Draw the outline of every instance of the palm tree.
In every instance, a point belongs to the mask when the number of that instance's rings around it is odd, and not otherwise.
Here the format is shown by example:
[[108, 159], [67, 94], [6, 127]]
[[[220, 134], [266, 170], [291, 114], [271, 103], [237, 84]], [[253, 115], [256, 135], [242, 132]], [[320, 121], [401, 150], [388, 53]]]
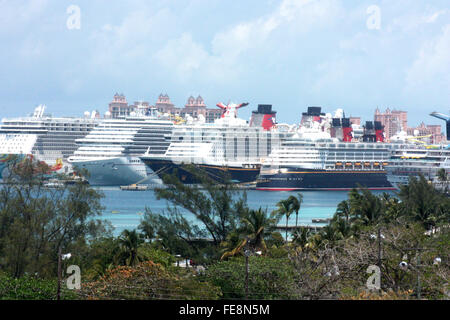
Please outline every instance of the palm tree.
[[349, 201], [345, 200], [343, 200], [338, 204], [336, 212], [336, 215], [341, 218], [344, 217], [346, 222], [348, 223], [350, 218], [351, 212]]
[[448, 175], [445, 169], [443, 168], [442, 168], [438, 170], [437, 175], [438, 179], [442, 184], [443, 188], [441, 189], [445, 191], [443, 192], [447, 192], [447, 188], [448, 188], [447, 184], [448, 180]]
[[293, 235], [293, 242], [300, 246], [303, 249], [307, 247], [307, 245], [311, 239], [312, 233], [310, 229], [305, 227], [299, 229], [297, 229]]
[[138, 251], [138, 249], [144, 241], [141, 235], [135, 230], [129, 231], [131, 230], [124, 230], [119, 238], [119, 244], [120, 250], [118, 256], [119, 261], [129, 266], [133, 266], [143, 260]]
[[286, 240], [285, 240], [287, 243], [288, 226], [288, 222], [289, 218], [293, 211], [293, 210], [290, 199], [286, 199], [284, 200], [280, 200], [277, 204], [278, 209], [275, 210], [274, 213], [275, 214], [280, 218], [282, 216], [286, 216]]
[[267, 211], [263, 210], [260, 208], [257, 210], [248, 210], [247, 214], [241, 219], [241, 232], [247, 236], [249, 236], [253, 243], [254, 243], [255, 249], [260, 249], [264, 251], [267, 249], [265, 242], [266, 235], [271, 233], [276, 225], [276, 219], [272, 217], [268, 217]]
[[223, 245], [224, 246], [228, 247], [228, 249], [221, 257], [222, 260], [228, 257], [237, 255], [245, 245], [249, 242], [255, 250], [267, 251], [265, 240], [269, 234], [270, 235], [276, 225], [277, 219], [268, 216], [266, 211], [260, 208], [257, 210], [248, 209], [243, 215], [240, 221], [241, 225], [236, 233], [231, 233]]
[[221, 247], [224, 247], [224, 252], [221, 257], [220, 259], [223, 260], [227, 259], [228, 257], [232, 257], [238, 255], [247, 243], [248, 238], [241, 239], [241, 238], [238, 232], [233, 232], [228, 235], [226, 240], [221, 243]]
[[351, 212], [355, 220], [359, 220], [360, 223], [364, 225], [370, 225], [375, 223], [379, 220], [382, 215], [382, 209], [383, 204], [381, 199], [377, 196], [373, 194], [367, 189], [364, 188], [359, 190], [353, 189], [349, 194], [350, 213]]
[[442, 169], [439, 169], [437, 173], [438, 179], [442, 182], [448, 181], [447, 180], [447, 173], [445, 169], [444, 168], [440, 168]]
[[296, 213], [296, 221], [295, 226], [297, 231], [298, 221], [298, 216], [301, 205], [303, 201], [303, 195], [300, 193], [298, 193], [298, 197], [292, 196], [291, 195], [288, 199], [291, 203], [291, 207], [292, 211]]

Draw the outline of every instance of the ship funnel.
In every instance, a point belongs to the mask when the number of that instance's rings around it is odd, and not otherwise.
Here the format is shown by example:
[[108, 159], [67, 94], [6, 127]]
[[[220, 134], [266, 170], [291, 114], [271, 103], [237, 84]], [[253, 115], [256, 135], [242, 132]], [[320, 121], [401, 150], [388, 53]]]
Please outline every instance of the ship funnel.
[[352, 140], [353, 136], [352, 131], [353, 133], [353, 127], [352, 129], [351, 123], [349, 118], [341, 118], [343, 137], [343, 141], [348, 142], [349, 142]]
[[237, 111], [239, 108], [247, 106], [250, 103], [242, 103], [238, 105], [237, 105], [233, 103], [229, 103], [228, 105], [224, 105], [224, 104], [220, 102], [221, 103], [217, 103], [216, 106], [222, 109], [222, 114], [221, 118], [237, 118]]
[[343, 140], [343, 137], [341, 119], [339, 118], [332, 118], [332, 125], [330, 129], [330, 133], [331, 137], [336, 138], [340, 140]]
[[322, 119], [321, 116], [326, 116], [324, 115], [326, 114], [321, 112], [321, 107], [313, 106], [312, 107], [308, 107], [307, 112], [302, 114], [301, 124], [304, 125], [310, 123], [308, 124], [312, 124], [314, 122], [318, 122], [320, 123]]
[[276, 111], [272, 111], [272, 105], [268, 104], [258, 104], [258, 109], [254, 111], [252, 111], [252, 114], [250, 122], [250, 126], [255, 127], [263, 127], [265, 131], [266, 130], [270, 130], [276, 123]]
[[363, 142], [375, 142], [377, 141], [375, 131], [374, 125], [372, 121], [366, 121], [366, 123], [364, 127]]
[[384, 127], [383, 127], [381, 122], [379, 121], [374, 121], [374, 125], [376, 140], [376, 142], [384, 142], [384, 136], [383, 131]]

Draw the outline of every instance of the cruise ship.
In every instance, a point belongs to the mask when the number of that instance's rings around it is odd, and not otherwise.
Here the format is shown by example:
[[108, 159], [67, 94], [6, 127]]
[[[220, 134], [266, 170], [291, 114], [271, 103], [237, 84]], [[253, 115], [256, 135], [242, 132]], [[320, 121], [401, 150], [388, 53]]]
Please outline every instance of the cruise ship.
[[169, 145], [171, 132], [174, 125], [170, 119], [162, 115], [154, 108], [150, 108], [143, 106], [138, 106], [136, 111], [129, 116], [119, 119], [106, 119], [94, 130], [84, 137], [76, 140], [78, 148], [68, 160], [78, 170], [86, 169], [90, 175], [86, 178], [92, 186], [122, 186], [134, 184], [162, 184], [161, 180], [138, 158], [150, 149], [150, 154], [157, 154], [164, 153]]
[[230, 179], [236, 183], [249, 183], [255, 181], [259, 173], [262, 160], [275, 148], [279, 147], [282, 140], [290, 135], [289, 126], [276, 125], [276, 114], [271, 105], [258, 105], [258, 110], [252, 112], [252, 117], [249, 124], [246, 120], [237, 117], [237, 110], [247, 104], [232, 104], [225, 105], [221, 103], [216, 105], [224, 110], [222, 116], [211, 124], [203, 121], [176, 126], [173, 131], [170, 145], [164, 154], [152, 154], [152, 148], [141, 158], [160, 178], [167, 174], [172, 174], [176, 172], [179, 179], [186, 184], [194, 184], [199, 182], [195, 175], [185, 169], [185, 164], [191, 164], [198, 168], [202, 169], [215, 181], [222, 182], [226, 179]]
[[67, 161], [68, 157], [78, 148], [74, 141], [85, 136], [101, 122], [95, 111], [79, 118], [73, 117], [54, 117], [45, 113], [46, 105], [38, 105], [31, 116], [3, 119], [0, 128], [0, 179], [11, 159], [19, 157], [32, 156], [38, 161], [44, 162], [49, 166], [51, 171], [61, 173], [70, 174], [73, 170], [72, 166]]
[[264, 162], [256, 186], [256, 190], [279, 191], [308, 190], [349, 190], [359, 186], [374, 190], [393, 190], [391, 183], [387, 180], [385, 168], [388, 164], [392, 149], [398, 148], [403, 143], [385, 143], [381, 123], [367, 121], [361, 141], [353, 141], [352, 127], [349, 119], [342, 116], [331, 118], [331, 114], [323, 114], [320, 107], [309, 107], [307, 113], [303, 113], [301, 124], [298, 132], [290, 138], [282, 142], [280, 148], [274, 150]]
[[442, 181], [439, 181], [438, 172], [439, 170], [444, 169], [448, 176], [450, 174], [450, 145], [428, 146], [412, 146], [395, 150], [392, 155], [386, 168], [387, 172], [387, 177], [390, 182], [396, 189], [402, 184], [408, 184], [409, 177], [413, 176], [417, 178], [421, 174], [429, 181], [436, 185], [440, 185]]
[[403, 184], [408, 184], [410, 175], [417, 178], [422, 175], [430, 182], [439, 187], [444, 185], [439, 178], [438, 172], [444, 169], [448, 178], [450, 175], [450, 117], [439, 113], [433, 112], [431, 115], [443, 120], [447, 121], [447, 143], [436, 145], [429, 145], [425, 143], [418, 145], [412, 145], [397, 149], [392, 153], [389, 164], [386, 168], [387, 172], [387, 178], [394, 187], [398, 188]]

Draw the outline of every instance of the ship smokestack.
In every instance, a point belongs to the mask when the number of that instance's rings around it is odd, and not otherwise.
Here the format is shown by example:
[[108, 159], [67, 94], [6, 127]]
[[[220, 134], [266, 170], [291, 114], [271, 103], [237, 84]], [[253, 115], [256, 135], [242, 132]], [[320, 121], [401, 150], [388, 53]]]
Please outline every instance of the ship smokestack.
[[339, 118], [333, 118], [332, 121], [332, 125], [330, 129], [330, 133], [331, 137], [336, 138], [342, 141], [343, 139], [343, 134], [342, 130], [341, 119]]
[[380, 121], [374, 121], [374, 125], [376, 140], [376, 142], [384, 142], [384, 138], [383, 131], [384, 127], [382, 125]]
[[364, 127], [363, 142], [376, 142], [376, 136], [374, 126], [372, 121], [366, 121], [366, 125]]
[[263, 127], [265, 131], [266, 130], [271, 130], [271, 129], [276, 123], [276, 111], [272, 111], [272, 105], [268, 104], [258, 104], [258, 109], [254, 111], [252, 111], [252, 114], [250, 122], [250, 126], [255, 127]]
[[342, 118], [341, 123], [342, 121], [342, 129], [343, 137], [343, 141], [347, 142], [351, 142], [352, 138], [353, 138], [352, 131], [353, 131], [350, 120], [349, 118]]
[[303, 125], [308, 122], [321, 122], [321, 116], [326, 116], [324, 115], [326, 114], [321, 112], [321, 107], [318, 107], [314, 106], [312, 107], [308, 107], [307, 112], [302, 114], [301, 124]]

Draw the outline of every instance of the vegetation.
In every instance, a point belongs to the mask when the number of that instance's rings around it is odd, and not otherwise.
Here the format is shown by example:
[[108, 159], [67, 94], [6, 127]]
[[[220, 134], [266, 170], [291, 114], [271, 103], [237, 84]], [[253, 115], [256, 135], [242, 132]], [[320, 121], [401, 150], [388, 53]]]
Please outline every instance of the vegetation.
[[220, 295], [220, 290], [206, 282], [200, 282], [188, 274], [182, 275], [176, 273], [168, 270], [161, 265], [151, 261], [147, 261], [138, 264], [134, 267], [124, 266], [119, 266], [107, 272], [103, 277], [96, 281], [84, 284], [81, 292], [84, 297], [95, 300], [100, 299], [131, 299], [135, 300], [150, 299], [188, 299], [192, 300], [201, 299], [217, 299]]
[[[249, 260], [249, 284], [248, 282], [249, 299], [294, 299], [299, 297], [296, 294], [296, 275], [295, 270], [287, 257], [281, 258], [277, 258], [257, 256], [252, 256]], [[210, 266], [207, 270], [204, 279], [216, 286], [220, 287], [224, 299], [245, 299], [245, 262], [243, 257], [239, 257], [223, 261]]]
[[[73, 254], [69, 261], [62, 261], [62, 270], [72, 264], [80, 266], [82, 273], [81, 290], [62, 290], [62, 299], [242, 299], [246, 298], [247, 260], [248, 264], [248, 298], [254, 299], [444, 299], [449, 297], [450, 199], [443, 190], [437, 189], [424, 178], [412, 179], [395, 196], [388, 194], [374, 194], [362, 188], [350, 190], [347, 200], [341, 202], [329, 224], [316, 231], [297, 225], [303, 195], [292, 195], [276, 204], [278, 208], [270, 213], [261, 208], [255, 210], [247, 207], [245, 192], [240, 192], [224, 178], [219, 186], [202, 171], [194, 171], [200, 186], [184, 185], [174, 175], [163, 178], [168, 188], [154, 190], [158, 198], [167, 200], [167, 211], [155, 214], [148, 207], [138, 228], [124, 231], [117, 237], [111, 236], [111, 227], [97, 219], [102, 210], [100, 203], [102, 195], [85, 184], [79, 183], [55, 189], [48, 189], [43, 186], [48, 170], [43, 165], [26, 158], [10, 168], [11, 173], [0, 192], [0, 299], [56, 299], [58, 251]], [[281, 218], [286, 217], [286, 226], [294, 212], [296, 229], [289, 242], [287, 230], [284, 238], [276, 229]], [[379, 267], [381, 278], [379, 290], [369, 290], [367, 284], [369, 266]]]
[[43, 278], [53, 277], [57, 272], [57, 254], [59, 249], [65, 252], [76, 252], [86, 246], [90, 240], [108, 232], [108, 226], [96, 218], [101, 214], [102, 208], [100, 204], [101, 194], [81, 182], [68, 186], [53, 189], [43, 188], [44, 174], [47, 170], [43, 164], [37, 163], [32, 159], [27, 158], [10, 168], [10, 174], [0, 192], [0, 269], [15, 278], [19, 278], [27, 274], [36, 274]]

